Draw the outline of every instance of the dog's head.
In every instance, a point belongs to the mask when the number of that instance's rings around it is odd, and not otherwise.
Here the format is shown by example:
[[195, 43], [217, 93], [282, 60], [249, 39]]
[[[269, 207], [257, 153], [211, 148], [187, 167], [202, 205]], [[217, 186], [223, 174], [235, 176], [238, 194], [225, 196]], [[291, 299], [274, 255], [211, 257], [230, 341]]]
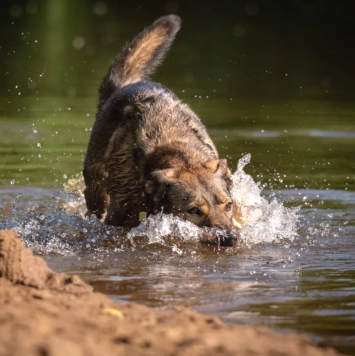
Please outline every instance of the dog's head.
[[234, 213], [235, 207], [232, 201], [230, 191], [232, 187], [231, 173], [228, 168], [226, 160], [212, 159], [193, 169], [185, 170], [171, 168], [154, 171], [145, 185], [145, 189], [147, 194], [151, 213], [156, 213], [162, 210], [166, 213], [172, 213], [176, 215], [181, 216], [200, 227], [211, 227], [229, 232], [235, 229], [238, 225], [234, 218]]

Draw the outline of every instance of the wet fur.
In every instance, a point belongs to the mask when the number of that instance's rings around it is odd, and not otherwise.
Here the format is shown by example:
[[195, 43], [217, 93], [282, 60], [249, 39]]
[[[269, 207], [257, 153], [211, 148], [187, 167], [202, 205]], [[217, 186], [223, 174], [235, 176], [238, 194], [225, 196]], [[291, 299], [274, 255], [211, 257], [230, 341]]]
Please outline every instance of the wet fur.
[[[147, 80], [165, 56], [173, 41], [180, 27], [180, 17], [170, 15], [158, 19], [126, 46], [112, 64], [100, 87], [98, 113], [92, 131], [83, 171], [86, 185], [85, 196], [89, 215], [95, 214], [100, 220], [107, 210], [105, 223], [120, 226], [136, 226], [139, 222], [139, 212], [143, 211], [152, 214], [162, 211], [180, 215], [200, 226], [211, 226], [229, 230], [233, 229], [233, 212], [226, 212], [225, 206], [231, 201], [230, 194], [231, 185], [229, 169], [225, 160], [219, 160], [218, 153], [203, 124], [193, 111], [179, 100], [173, 92], [159, 84]], [[204, 219], [187, 212], [198, 203]]]

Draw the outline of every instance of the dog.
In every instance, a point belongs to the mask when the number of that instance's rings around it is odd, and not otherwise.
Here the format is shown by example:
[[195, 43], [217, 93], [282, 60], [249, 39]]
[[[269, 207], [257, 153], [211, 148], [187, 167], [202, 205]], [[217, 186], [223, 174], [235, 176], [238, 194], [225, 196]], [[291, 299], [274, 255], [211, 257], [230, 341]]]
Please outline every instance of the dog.
[[180, 28], [181, 19], [173, 14], [158, 19], [126, 45], [110, 67], [100, 86], [98, 110], [92, 131], [85, 160], [83, 172], [86, 188], [84, 193], [89, 217], [93, 214], [101, 220], [106, 212], [104, 223], [110, 225], [132, 227], [139, 225], [140, 212], [145, 212], [149, 215], [161, 212], [178, 215], [200, 227], [206, 226], [226, 231], [227, 237], [220, 244], [232, 245], [235, 238], [229, 233], [241, 226], [235, 218], [238, 214], [238, 209], [232, 200], [230, 192], [232, 187], [231, 174], [225, 159], [219, 159], [217, 149], [209, 136], [205, 127], [195, 113], [171, 91], [163, 85], [147, 80], [164, 58]]

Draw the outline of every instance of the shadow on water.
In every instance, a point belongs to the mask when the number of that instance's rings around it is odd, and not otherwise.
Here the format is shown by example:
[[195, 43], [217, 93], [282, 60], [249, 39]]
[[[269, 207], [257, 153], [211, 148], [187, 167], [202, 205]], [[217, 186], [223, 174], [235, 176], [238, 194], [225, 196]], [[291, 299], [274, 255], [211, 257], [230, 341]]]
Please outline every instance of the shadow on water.
[[[129, 2], [83, 0], [77, 1], [3, 0], [0, 6], [0, 81], [0, 228], [13, 228], [23, 235], [23, 241], [38, 254], [42, 254], [54, 270], [79, 274], [98, 290], [121, 302], [133, 301], [164, 308], [182, 304], [220, 316], [228, 323], [261, 324], [283, 331], [296, 331], [310, 335], [319, 344], [333, 346], [343, 352], [355, 355], [355, 265], [353, 257], [355, 226], [355, 178], [354, 174], [355, 112], [354, 96], [355, 52], [351, 35], [354, 25], [350, 2], [340, 5], [334, 1], [231, 1], [213, 2], [198, 0], [191, 3], [180, 1]], [[235, 177], [239, 190], [237, 194], [253, 219], [241, 233], [242, 243], [231, 249], [201, 246], [197, 228], [171, 217], [160, 216], [132, 231], [106, 226], [95, 220], [84, 220], [85, 206], [81, 192], [64, 192], [63, 187], [70, 176], [80, 172], [96, 110], [98, 85], [111, 60], [124, 43], [159, 16], [172, 12], [183, 17], [183, 27], [170, 53], [154, 78], [171, 88], [201, 116], [217, 146], [221, 156], [227, 158], [233, 171], [245, 153], [251, 153], [251, 162], [244, 169], [254, 179], [251, 183], [241, 170]]]

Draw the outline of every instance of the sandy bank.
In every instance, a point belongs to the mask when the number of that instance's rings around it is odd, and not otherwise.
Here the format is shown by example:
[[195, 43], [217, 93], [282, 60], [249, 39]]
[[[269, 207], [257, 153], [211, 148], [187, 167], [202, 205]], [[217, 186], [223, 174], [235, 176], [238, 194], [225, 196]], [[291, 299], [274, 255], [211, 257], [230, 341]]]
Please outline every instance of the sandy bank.
[[92, 288], [77, 277], [56, 273], [49, 269], [43, 259], [33, 256], [32, 252], [24, 247], [19, 239], [10, 231], [0, 231], [0, 356], [35, 355], [41, 356], [142, 355], [206, 356], [211, 355], [288, 355], [316, 356], [321, 355], [339, 355], [336, 351], [329, 349], [322, 349], [312, 346], [307, 338], [296, 335], [277, 334], [263, 327], [227, 326], [217, 318], [205, 315], [183, 308], [178, 308], [173, 311], [162, 311], [135, 304], [121, 305], [113, 302], [102, 294], [93, 292]]

